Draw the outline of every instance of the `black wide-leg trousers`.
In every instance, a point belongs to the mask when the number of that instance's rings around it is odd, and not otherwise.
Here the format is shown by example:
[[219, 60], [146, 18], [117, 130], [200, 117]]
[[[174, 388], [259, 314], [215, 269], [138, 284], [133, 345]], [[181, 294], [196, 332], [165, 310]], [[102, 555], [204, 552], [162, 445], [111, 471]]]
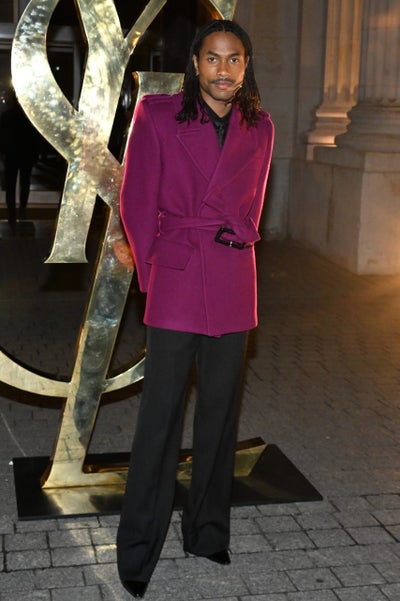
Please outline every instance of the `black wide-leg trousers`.
[[182, 519], [182, 528], [185, 551], [204, 556], [229, 548], [231, 494], [243, 366], [247, 336], [246, 331], [214, 337], [149, 327], [147, 331], [147, 349], [143, 389], [117, 540], [118, 567], [121, 580], [149, 581], [158, 560], [168, 529], [174, 501], [178, 460], [181, 441], [186, 386], [193, 363], [197, 364], [197, 382], [198, 392], [193, 425], [193, 462], [191, 483]]

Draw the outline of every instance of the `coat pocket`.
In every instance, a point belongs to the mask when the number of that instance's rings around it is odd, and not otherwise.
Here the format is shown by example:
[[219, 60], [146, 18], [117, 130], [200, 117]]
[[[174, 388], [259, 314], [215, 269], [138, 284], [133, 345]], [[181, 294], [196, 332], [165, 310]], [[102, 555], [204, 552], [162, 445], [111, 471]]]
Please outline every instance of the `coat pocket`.
[[190, 259], [194, 251], [193, 247], [185, 243], [175, 242], [159, 237], [156, 240], [153, 246], [151, 256], [145, 261], [149, 264], [180, 270], [184, 270]]

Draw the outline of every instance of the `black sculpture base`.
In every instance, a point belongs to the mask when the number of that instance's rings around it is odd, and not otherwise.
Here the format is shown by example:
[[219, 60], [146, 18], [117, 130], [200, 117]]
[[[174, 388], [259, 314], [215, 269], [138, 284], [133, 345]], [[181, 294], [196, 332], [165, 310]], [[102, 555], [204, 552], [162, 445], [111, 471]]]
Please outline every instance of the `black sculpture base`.
[[[41, 489], [40, 478], [49, 463], [49, 457], [36, 457], [34, 458], [17, 458], [13, 460], [18, 517], [22, 520], [113, 514], [119, 514], [124, 490], [122, 486], [101, 486], [73, 487], [57, 489]], [[233, 506], [316, 501], [322, 500], [322, 496], [279, 449], [276, 445], [271, 444], [266, 447], [249, 476], [243, 477], [235, 477], [233, 489]], [[88, 456], [87, 462], [93, 464], [122, 465], [129, 463], [129, 453], [114, 453]], [[179, 510], [183, 506], [189, 481], [178, 481], [175, 499], [175, 508]]]

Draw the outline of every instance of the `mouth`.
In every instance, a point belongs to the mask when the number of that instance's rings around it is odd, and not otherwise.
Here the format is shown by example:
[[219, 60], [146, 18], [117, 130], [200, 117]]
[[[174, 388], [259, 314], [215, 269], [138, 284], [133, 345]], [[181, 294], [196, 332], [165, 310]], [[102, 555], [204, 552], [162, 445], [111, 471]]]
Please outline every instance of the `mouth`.
[[228, 89], [232, 87], [233, 87], [234, 83], [232, 80], [228, 80], [224, 79], [225, 80], [219, 79], [221, 80], [216, 80], [213, 82], [215, 86], [219, 88], [220, 89]]

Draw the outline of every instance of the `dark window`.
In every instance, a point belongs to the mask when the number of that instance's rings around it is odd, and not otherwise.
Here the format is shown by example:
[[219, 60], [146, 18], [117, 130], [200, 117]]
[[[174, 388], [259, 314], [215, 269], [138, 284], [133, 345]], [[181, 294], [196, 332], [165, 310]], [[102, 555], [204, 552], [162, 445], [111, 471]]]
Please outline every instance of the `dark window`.
[[64, 51], [49, 47], [48, 50], [48, 55], [49, 63], [56, 81], [66, 97], [72, 102], [73, 98], [73, 57], [72, 50], [68, 51], [69, 50]]
[[13, 11], [14, 0], [1, 0], [0, 5], [0, 22], [7, 23], [13, 22], [14, 20], [14, 9]]

